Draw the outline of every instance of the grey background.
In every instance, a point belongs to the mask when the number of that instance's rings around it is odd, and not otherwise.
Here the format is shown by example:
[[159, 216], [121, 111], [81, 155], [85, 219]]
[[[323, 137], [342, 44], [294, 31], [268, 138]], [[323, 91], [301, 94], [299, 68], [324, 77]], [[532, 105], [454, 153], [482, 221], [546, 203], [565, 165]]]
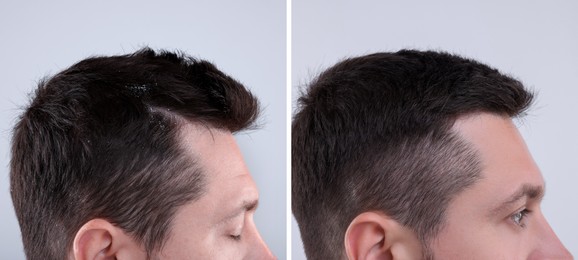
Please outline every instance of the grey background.
[[[292, 0], [292, 67], [293, 101], [298, 97], [298, 87], [306, 83], [315, 75], [344, 57], [361, 55], [379, 51], [396, 51], [401, 48], [445, 50], [480, 60], [518, 78], [528, 86], [538, 91], [538, 101], [521, 125], [521, 131], [542, 172], [547, 184], [547, 193], [542, 205], [544, 213], [561, 240], [574, 256], [578, 258], [578, 214], [576, 186], [578, 182], [578, 146], [576, 113], [578, 106], [578, 1], [522, 1], [452, 1], [448, 0], [428, 1], [392, 1]], [[292, 259], [305, 259], [296, 222], [292, 219], [291, 237]]]
[[202, 1], [132, 1], [22, 1], [0, 2], [0, 198], [0, 259], [24, 259], [19, 229], [10, 198], [8, 170], [11, 129], [21, 109], [27, 102], [27, 94], [34, 89], [38, 80], [45, 75], [51, 75], [90, 55], [112, 55], [132, 52], [146, 45], [155, 48], [180, 49], [194, 56], [212, 61], [221, 69], [246, 85], [258, 96], [264, 108], [262, 129], [246, 134], [240, 134], [237, 139], [249, 168], [261, 193], [260, 205], [255, 217], [258, 228], [273, 252], [281, 259], [285, 259], [286, 235], [286, 89], [286, 11], [285, 1]]

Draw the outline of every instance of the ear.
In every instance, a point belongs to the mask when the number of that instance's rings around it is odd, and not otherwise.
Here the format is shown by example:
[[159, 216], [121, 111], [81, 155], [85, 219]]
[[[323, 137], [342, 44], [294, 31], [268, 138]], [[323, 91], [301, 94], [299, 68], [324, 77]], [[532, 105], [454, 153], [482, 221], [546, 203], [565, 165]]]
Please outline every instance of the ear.
[[414, 232], [404, 227], [394, 220], [382, 213], [376, 212], [364, 212], [356, 217], [350, 224], [345, 235], [345, 249], [348, 259], [353, 260], [370, 260], [379, 259], [383, 260], [400, 259], [417, 259], [421, 258], [421, 245], [417, 237]]
[[86, 223], [80, 228], [75, 237], [73, 243], [73, 250], [71, 253], [76, 260], [104, 260], [121, 258], [126, 259], [146, 259], [146, 254], [131, 236], [127, 235], [121, 228], [115, 226], [106, 220], [102, 219], [92, 219]]

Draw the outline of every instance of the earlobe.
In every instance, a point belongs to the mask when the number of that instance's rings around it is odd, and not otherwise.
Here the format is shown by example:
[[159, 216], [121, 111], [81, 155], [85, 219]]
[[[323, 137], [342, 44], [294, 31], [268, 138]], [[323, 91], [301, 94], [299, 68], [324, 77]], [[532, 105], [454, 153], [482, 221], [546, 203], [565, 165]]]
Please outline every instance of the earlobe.
[[358, 215], [350, 224], [345, 235], [345, 249], [348, 259], [360, 260], [379, 259], [387, 260], [388, 259], [419, 259], [421, 255], [421, 246], [417, 237], [414, 233], [386, 215], [378, 212], [365, 212]]
[[78, 231], [73, 242], [71, 255], [77, 260], [100, 260], [115, 259], [119, 258], [124, 259], [146, 259], [146, 254], [131, 236], [127, 235], [122, 229], [103, 219], [92, 219], [83, 225]]

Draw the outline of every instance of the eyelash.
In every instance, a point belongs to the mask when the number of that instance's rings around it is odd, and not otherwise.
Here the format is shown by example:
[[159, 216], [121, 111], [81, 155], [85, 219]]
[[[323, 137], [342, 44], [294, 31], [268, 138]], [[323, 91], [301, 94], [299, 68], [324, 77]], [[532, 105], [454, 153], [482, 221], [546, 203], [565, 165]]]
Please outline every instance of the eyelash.
[[510, 216], [511, 220], [515, 223], [514, 224], [522, 228], [525, 228], [526, 226], [524, 219], [525, 221], [525, 219], [531, 211], [525, 208], [517, 212]]

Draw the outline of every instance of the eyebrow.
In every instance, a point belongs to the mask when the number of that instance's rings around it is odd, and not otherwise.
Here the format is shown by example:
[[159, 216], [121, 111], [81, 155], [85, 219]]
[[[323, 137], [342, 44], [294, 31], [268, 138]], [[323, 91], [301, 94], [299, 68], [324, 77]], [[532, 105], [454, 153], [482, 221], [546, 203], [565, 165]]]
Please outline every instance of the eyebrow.
[[232, 219], [236, 217], [245, 212], [255, 211], [258, 206], [258, 199], [253, 199], [255, 200], [244, 200], [238, 208], [233, 211], [232, 212], [232, 213], [223, 218], [219, 223], [222, 223]]
[[490, 212], [494, 215], [505, 210], [509, 208], [514, 204], [525, 198], [531, 201], [540, 201], [544, 197], [545, 191], [544, 186], [539, 185], [524, 184], [506, 199]]

